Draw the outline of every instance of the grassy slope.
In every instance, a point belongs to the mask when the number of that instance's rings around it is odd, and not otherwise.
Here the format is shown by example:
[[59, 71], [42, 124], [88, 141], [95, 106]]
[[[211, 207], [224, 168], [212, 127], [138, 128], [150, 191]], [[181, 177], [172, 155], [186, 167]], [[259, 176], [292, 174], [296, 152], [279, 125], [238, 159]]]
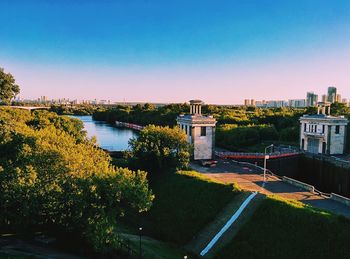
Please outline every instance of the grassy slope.
[[217, 256], [217, 258], [350, 258], [350, 248], [349, 244], [350, 236], [350, 220], [344, 218], [316, 210], [299, 202], [283, 200], [279, 198], [270, 197], [264, 200], [262, 204], [254, 214], [252, 219], [244, 226], [230, 244], [225, 247]]
[[194, 236], [197, 233], [215, 218], [215, 217], [238, 192], [232, 185], [227, 185], [210, 180], [195, 172], [179, 172], [175, 174], [169, 174], [151, 183], [151, 187], [156, 197], [150, 211], [138, 218], [129, 218], [129, 223], [135, 224], [137, 221], [138, 226], [142, 226], [144, 234], [150, 236], [159, 240], [172, 242], [181, 245], [188, 243]]

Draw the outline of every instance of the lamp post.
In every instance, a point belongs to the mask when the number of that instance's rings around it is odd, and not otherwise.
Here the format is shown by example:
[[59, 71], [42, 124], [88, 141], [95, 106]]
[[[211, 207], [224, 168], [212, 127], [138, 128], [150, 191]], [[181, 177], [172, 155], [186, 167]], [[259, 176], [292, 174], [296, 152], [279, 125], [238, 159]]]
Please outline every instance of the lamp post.
[[269, 156], [266, 155], [267, 151], [267, 149], [271, 148], [275, 145], [272, 144], [270, 145], [265, 148], [264, 157], [264, 171], [263, 180], [265, 184], [266, 180], [266, 164], [268, 158], [269, 160]]
[[141, 243], [142, 231], [142, 227], [139, 227], [139, 258], [141, 259], [142, 257], [142, 250]]

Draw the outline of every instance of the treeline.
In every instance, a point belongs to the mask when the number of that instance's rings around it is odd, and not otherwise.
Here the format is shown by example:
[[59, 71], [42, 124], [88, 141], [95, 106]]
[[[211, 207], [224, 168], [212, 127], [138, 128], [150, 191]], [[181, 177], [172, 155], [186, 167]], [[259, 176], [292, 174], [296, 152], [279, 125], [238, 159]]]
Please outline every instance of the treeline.
[[116, 247], [120, 238], [117, 231], [119, 219], [128, 212], [138, 213], [149, 209], [154, 198], [149, 188], [145, 172], [119, 168], [111, 166], [111, 158], [105, 152], [98, 148], [93, 140], [87, 139], [81, 121], [46, 111], [39, 111], [31, 112], [17, 109], [5, 108], [0, 108], [0, 230], [12, 233], [32, 233], [40, 231], [59, 238], [67, 243], [83, 242], [85, 251], [89, 253], [112, 253]]
[[[216, 142], [218, 146], [232, 150], [236, 150], [248, 146], [257, 144], [265, 140], [270, 140], [286, 142], [297, 142], [299, 134], [299, 123], [298, 119], [306, 112], [312, 113], [314, 110], [285, 108], [263, 109], [252, 107], [244, 107], [204, 105], [202, 110], [204, 114], [211, 114], [218, 120], [217, 129]], [[116, 121], [120, 121], [144, 125], [152, 124], [163, 126], [176, 126], [176, 117], [180, 114], [189, 112], [189, 104], [172, 104], [160, 107], [156, 107], [150, 104], [143, 105], [129, 106], [119, 106], [102, 111], [95, 111], [93, 114], [93, 120], [107, 121], [113, 124]]]
[[230, 108], [224, 109], [218, 114], [216, 116], [218, 120], [218, 124], [216, 138], [216, 142], [218, 146], [234, 151], [242, 151], [247, 147], [257, 145], [265, 141], [269, 141], [286, 143], [297, 143], [299, 136], [299, 123], [298, 118], [308, 111], [301, 109], [284, 108], [266, 109], [261, 109], [253, 107], [248, 107], [246, 108]]
[[92, 115], [94, 112], [99, 111], [103, 111], [107, 110], [102, 106], [98, 106], [94, 105], [83, 104], [85, 105], [76, 105], [72, 106], [64, 105], [54, 105], [50, 106], [50, 111], [57, 113], [59, 115], [77, 115], [81, 116], [86, 115]]
[[258, 125], [242, 126], [238, 126], [235, 124], [224, 124], [217, 128], [216, 135], [216, 144], [221, 147], [231, 150], [242, 150], [240, 148], [255, 145], [263, 141], [269, 140], [270, 141], [279, 139], [278, 133], [276, 129], [273, 125]]
[[143, 105], [139, 104], [132, 106], [124, 106], [120, 105], [103, 111], [95, 111], [93, 114], [93, 119], [100, 121], [106, 121], [113, 124], [116, 121], [120, 121], [124, 122], [133, 123], [144, 126], [151, 124], [162, 126], [172, 126], [176, 125], [176, 118], [179, 114], [184, 113], [189, 110], [189, 106], [185, 104], [171, 104], [159, 107], [147, 103]]

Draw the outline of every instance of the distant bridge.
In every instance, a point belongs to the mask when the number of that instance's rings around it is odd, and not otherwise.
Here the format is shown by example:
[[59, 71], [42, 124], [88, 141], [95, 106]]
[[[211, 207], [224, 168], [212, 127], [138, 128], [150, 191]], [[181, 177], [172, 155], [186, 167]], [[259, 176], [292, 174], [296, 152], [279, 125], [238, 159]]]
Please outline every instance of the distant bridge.
[[4, 107], [14, 108], [28, 110], [32, 111], [33, 110], [41, 110], [39, 109], [43, 110], [46, 109], [44, 110], [50, 109], [50, 107], [46, 107], [40, 106], [36, 107], [34, 106], [30, 107], [32, 106], [6, 106]]

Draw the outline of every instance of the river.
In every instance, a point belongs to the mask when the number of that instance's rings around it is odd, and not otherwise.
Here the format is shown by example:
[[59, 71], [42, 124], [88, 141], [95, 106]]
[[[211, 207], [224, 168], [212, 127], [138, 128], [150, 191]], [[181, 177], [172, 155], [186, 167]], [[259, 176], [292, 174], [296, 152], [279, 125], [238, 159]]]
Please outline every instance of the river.
[[91, 116], [70, 116], [79, 119], [84, 123], [84, 128], [87, 132], [88, 137], [96, 136], [98, 144], [104, 149], [111, 151], [119, 151], [128, 149], [128, 143], [129, 139], [137, 136], [137, 132], [133, 130], [125, 128], [118, 128], [111, 125], [105, 122], [98, 121], [94, 121]]

